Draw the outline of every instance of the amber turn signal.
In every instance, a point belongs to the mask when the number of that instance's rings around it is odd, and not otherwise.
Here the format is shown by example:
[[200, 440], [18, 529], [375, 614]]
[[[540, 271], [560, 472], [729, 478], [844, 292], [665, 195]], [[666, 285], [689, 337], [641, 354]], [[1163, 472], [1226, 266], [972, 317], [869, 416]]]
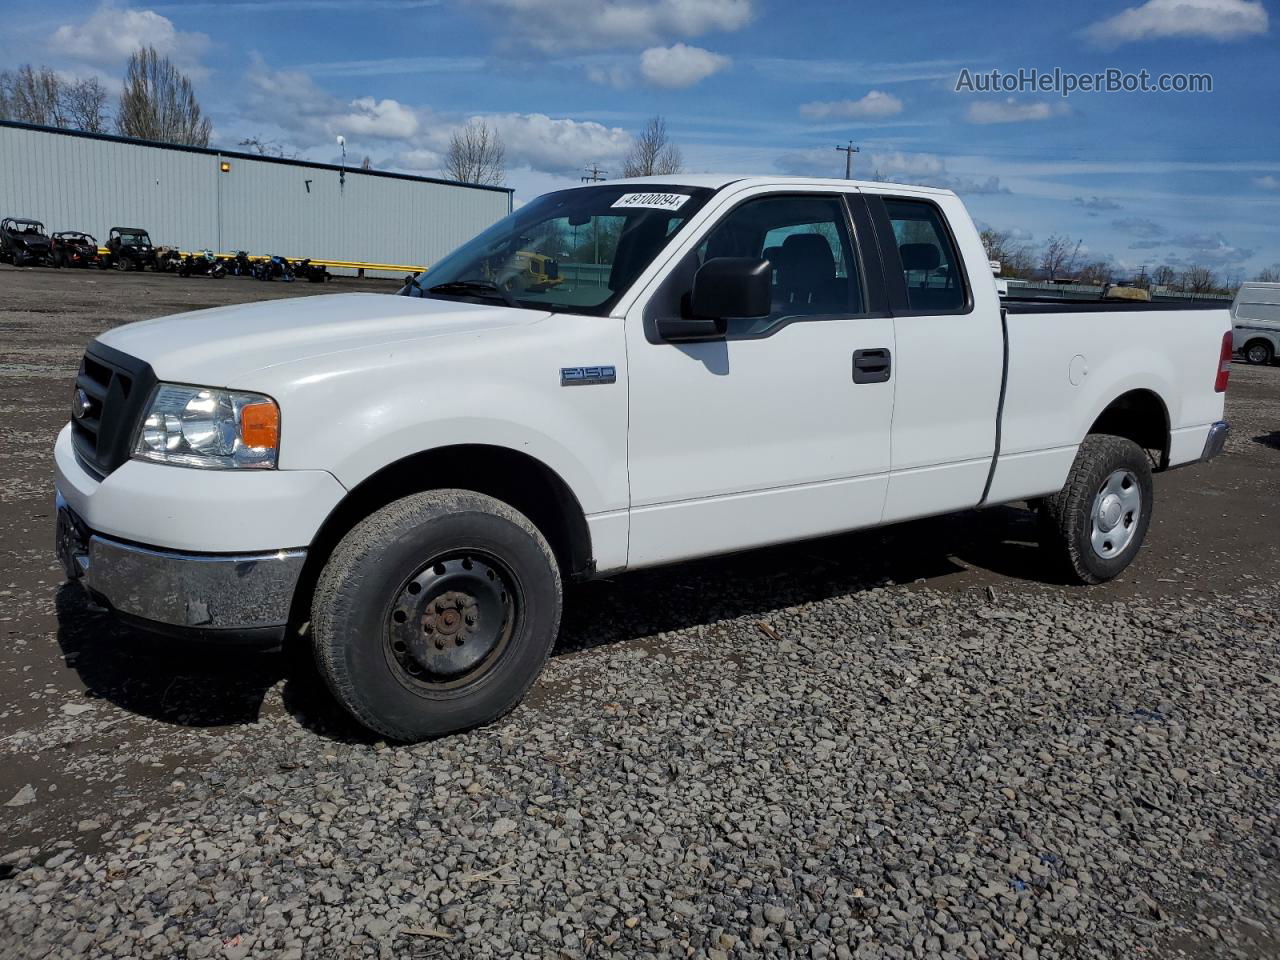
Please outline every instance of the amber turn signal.
[[278, 446], [279, 436], [279, 410], [275, 403], [270, 401], [261, 401], [244, 405], [240, 411], [240, 427], [241, 439], [246, 446], [273, 449]]

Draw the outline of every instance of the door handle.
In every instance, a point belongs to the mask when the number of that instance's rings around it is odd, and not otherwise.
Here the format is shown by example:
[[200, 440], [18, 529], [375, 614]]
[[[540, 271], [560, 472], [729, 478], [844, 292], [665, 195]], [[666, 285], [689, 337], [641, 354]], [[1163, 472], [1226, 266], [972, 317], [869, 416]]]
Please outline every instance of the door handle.
[[853, 355], [853, 364], [852, 377], [854, 382], [861, 384], [886, 382], [891, 378], [892, 363], [890, 350], [886, 348], [874, 348], [855, 351]]

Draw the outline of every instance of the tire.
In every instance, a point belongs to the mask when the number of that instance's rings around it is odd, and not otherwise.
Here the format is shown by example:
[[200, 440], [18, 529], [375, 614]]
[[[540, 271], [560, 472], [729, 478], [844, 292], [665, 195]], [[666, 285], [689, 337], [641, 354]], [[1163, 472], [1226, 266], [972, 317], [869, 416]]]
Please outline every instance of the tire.
[[1085, 584], [1099, 584], [1115, 578], [1133, 561], [1140, 549], [1150, 523], [1154, 502], [1151, 463], [1145, 451], [1130, 439], [1101, 434], [1088, 436], [1080, 447], [1063, 490], [1043, 501], [1041, 508], [1041, 546], [1049, 551], [1069, 581]]
[[1254, 340], [1246, 344], [1243, 352], [1245, 360], [1251, 365], [1269, 365], [1274, 359], [1274, 350], [1271, 344], [1265, 340]]
[[560, 623], [562, 590], [559, 566], [545, 538], [527, 518], [505, 503], [479, 493], [453, 489], [416, 494], [394, 502], [361, 521], [339, 542], [319, 576], [312, 601], [313, 646], [317, 667], [337, 701], [362, 725], [394, 741], [413, 742], [490, 723], [515, 707], [541, 671], [554, 645]]

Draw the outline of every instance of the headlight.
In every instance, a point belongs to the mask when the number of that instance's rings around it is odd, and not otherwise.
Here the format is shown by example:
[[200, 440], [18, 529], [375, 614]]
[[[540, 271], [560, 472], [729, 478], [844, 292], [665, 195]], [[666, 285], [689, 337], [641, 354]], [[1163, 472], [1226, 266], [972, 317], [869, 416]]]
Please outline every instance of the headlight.
[[162, 383], [156, 390], [139, 433], [133, 454], [133, 458], [201, 468], [275, 468], [277, 464], [280, 416], [278, 407], [271, 398], [258, 394]]

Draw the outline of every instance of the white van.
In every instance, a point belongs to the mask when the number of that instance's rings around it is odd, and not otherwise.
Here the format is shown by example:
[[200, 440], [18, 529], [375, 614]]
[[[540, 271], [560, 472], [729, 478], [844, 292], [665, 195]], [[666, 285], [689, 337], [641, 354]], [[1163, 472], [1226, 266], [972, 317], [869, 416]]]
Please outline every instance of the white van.
[[1270, 364], [1280, 353], [1280, 283], [1248, 282], [1239, 288], [1231, 309], [1234, 350], [1250, 363], [1262, 365]]

